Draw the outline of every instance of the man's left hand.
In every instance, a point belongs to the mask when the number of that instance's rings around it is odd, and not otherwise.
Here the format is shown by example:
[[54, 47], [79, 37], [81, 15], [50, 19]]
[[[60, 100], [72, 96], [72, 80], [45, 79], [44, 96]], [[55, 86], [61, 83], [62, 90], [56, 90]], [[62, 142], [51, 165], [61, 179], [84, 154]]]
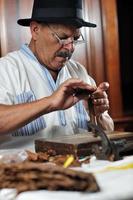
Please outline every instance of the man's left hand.
[[109, 83], [107, 82], [102, 82], [97, 88], [95, 92], [93, 92], [92, 96], [91, 94], [92, 103], [94, 107], [93, 110], [94, 108], [94, 115], [97, 116], [98, 116], [109, 109], [109, 103], [108, 96], [106, 92], [106, 91], [109, 87]]

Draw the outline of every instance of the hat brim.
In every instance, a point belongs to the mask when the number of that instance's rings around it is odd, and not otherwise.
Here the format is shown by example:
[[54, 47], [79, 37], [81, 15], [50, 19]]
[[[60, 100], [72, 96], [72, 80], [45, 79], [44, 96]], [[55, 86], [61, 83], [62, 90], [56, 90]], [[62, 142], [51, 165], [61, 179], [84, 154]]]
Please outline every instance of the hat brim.
[[95, 28], [96, 26], [97, 25], [89, 22], [87, 22], [81, 19], [67, 18], [30, 18], [28, 19], [20, 19], [16, 22], [20, 25], [23, 26], [30, 26], [30, 23], [33, 21], [35, 21], [47, 23], [56, 23], [67, 24], [75, 26], [78, 28], [83, 27], [83, 26], [86, 27], [90, 27]]

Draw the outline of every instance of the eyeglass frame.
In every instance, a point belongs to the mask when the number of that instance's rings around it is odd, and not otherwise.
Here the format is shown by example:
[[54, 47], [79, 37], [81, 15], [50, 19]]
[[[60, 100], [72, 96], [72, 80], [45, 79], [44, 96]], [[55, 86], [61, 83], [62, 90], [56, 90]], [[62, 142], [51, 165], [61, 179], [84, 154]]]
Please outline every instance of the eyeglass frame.
[[[86, 43], [85, 42], [85, 40], [81, 32], [80, 33], [81, 38], [82, 36], [82, 40], [74, 40], [74, 38], [72, 37], [68, 37], [67, 39], [60, 39], [59, 35], [51, 28], [49, 24], [47, 24], [48, 27], [52, 32], [55, 37], [58, 41], [60, 45], [64, 46], [69, 44], [72, 43], [75, 45], [80, 44]], [[68, 40], [69, 38], [73, 38], [69, 43]]]

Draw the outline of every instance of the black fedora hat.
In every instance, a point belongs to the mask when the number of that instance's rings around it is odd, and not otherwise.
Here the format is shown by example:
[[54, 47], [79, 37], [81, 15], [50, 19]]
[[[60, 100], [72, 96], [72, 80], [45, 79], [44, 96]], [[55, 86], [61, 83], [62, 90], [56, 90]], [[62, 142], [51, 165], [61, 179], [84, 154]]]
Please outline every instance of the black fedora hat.
[[90, 27], [96, 27], [96, 24], [84, 21], [83, 17], [82, 16], [82, 0], [34, 0], [32, 15], [32, 17], [27, 19], [20, 19], [17, 21], [19, 25], [25, 26], [29, 26], [31, 21], [35, 21], [47, 23], [59, 23], [73, 25], [77, 27], [83, 27], [81, 26]]

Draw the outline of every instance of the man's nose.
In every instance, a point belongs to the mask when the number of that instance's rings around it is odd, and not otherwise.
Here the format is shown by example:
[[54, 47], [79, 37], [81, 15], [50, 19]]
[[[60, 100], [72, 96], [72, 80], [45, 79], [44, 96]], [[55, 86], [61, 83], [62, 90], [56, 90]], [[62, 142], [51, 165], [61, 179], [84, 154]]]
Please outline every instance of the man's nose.
[[73, 41], [69, 42], [71, 43], [65, 44], [64, 48], [70, 51], [74, 51], [75, 47], [75, 43], [74, 45]]

